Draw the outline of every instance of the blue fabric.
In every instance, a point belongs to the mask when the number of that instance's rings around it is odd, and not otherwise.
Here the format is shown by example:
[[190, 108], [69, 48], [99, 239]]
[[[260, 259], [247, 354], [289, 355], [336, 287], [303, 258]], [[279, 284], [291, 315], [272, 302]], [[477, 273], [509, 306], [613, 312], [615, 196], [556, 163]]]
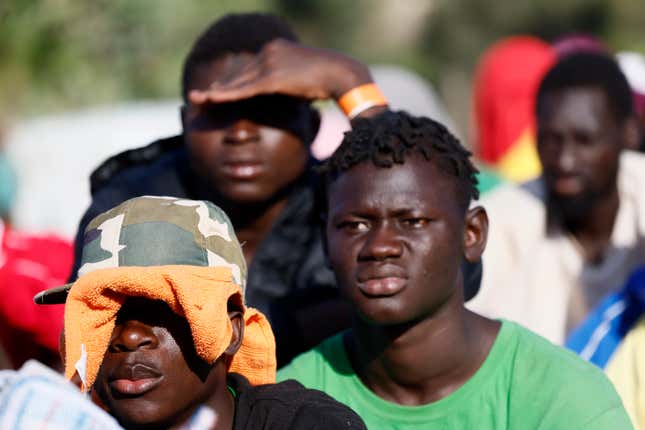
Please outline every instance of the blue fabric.
[[622, 290], [605, 298], [598, 307], [591, 312], [583, 323], [571, 333], [566, 342], [565, 346], [578, 354], [584, 359], [593, 363], [602, 368], [606, 366], [609, 360], [627, 333], [639, 319], [645, 309], [645, 265], [635, 271], [630, 277]]

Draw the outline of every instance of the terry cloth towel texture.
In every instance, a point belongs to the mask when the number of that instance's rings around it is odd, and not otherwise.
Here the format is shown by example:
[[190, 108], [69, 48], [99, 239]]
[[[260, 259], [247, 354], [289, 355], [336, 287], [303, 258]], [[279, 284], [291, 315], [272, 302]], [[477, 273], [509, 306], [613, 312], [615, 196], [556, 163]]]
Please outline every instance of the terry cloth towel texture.
[[201, 267], [181, 265], [147, 267], [121, 267], [95, 270], [80, 277], [72, 286], [65, 305], [65, 377], [71, 379], [77, 371], [86, 391], [93, 385], [109, 343], [119, 310], [128, 297], [141, 297], [166, 302], [173, 312], [188, 320], [197, 354], [208, 363], [212, 363], [225, 351], [231, 340], [232, 330], [227, 308], [228, 300], [233, 297], [244, 311], [245, 326], [243, 343], [231, 362], [229, 370], [243, 375], [254, 385], [266, 384], [275, 382], [276, 363], [275, 358], [275, 340], [270, 326], [263, 314], [252, 308], [244, 308], [241, 286], [233, 282], [231, 267]]

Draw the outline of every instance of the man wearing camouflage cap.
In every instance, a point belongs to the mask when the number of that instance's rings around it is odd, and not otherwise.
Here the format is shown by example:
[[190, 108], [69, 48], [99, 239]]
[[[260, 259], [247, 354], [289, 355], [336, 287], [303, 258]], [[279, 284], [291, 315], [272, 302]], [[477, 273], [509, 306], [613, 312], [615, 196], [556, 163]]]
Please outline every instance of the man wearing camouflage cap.
[[129, 200], [93, 219], [85, 231], [81, 270], [77, 282], [40, 293], [34, 300], [41, 304], [65, 302], [65, 325], [64, 348], [65, 376], [69, 379], [78, 374], [84, 390], [94, 390], [95, 396], [124, 427], [179, 427], [206, 429], [288, 428], [365, 428], [360, 419], [349, 409], [320, 392], [306, 389], [293, 380], [275, 385], [275, 343], [270, 326], [262, 313], [244, 305], [243, 293], [246, 277], [246, 267], [242, 251], [229, 219], [223, 211], [209, 202], [166, 197], [145, 196]]
[[[84, 234], [84, 242], [79, 277], [93, 270], [121, 266], [157, 266], [171, 264], [182, 264], [195, 266], [224, 265], [230, 267], [235, 281], [239, 286], [244, 286], [246, 281], [246, 264], [230, 221], [223, 211], [209, 202], [166, 197], [147, 196], [129, 200], [113, 209], [96, 216], [88, 225]], [[53, 300], [63, 302], [71, 283], [56, 289], [51, 289], [37, 296], [35, 301], [47, 297], [47, 303], [53, 303]]]

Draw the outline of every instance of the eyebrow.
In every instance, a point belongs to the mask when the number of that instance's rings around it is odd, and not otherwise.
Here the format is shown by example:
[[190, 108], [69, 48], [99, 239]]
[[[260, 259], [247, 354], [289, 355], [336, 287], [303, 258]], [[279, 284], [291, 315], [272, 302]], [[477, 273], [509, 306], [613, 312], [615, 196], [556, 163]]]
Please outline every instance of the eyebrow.
[[[359, 218], [372, 219], [381, 217], [373, 213], [369, 213], [361, 211], [351, 211], [344, 211], [340, 213], [335, 214], [329, 219], [333, 222], [337, 221], [339, 217], [340, 218], [348, 216], [361, 217]], [[420, 209], [416, 207], [412, 207], [408, 208], [398, 208], [388, 212], [386, 215], [389, 217], [395, 217], [395, 218], [412, 214], [416, 211], [420, 211]]]
[[411, 207], [413, 208], [402, 208], [392, 211], [392, 214], [394, 217], [398, 217], [406, 215], [411, 215], [409, 214], [416, 212], [414, 211], [418, 211], [422, 210], [416, 207]]

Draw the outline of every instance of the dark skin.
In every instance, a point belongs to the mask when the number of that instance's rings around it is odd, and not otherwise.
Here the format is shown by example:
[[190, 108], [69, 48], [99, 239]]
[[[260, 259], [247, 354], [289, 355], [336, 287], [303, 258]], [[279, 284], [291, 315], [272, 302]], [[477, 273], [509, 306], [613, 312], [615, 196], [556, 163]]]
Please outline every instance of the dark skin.
[[328, 199], [329, 208], [326, 226], [326, 235], [330, 261], [343, 295], [353, 306], [355, 315], [352, 329], [345, 339], [348, 355], [356, 373], [367, 387], [382, 398], [403, 405], [420, 405], [433, 402], [445, 397], [459, 388], [478, 370], [487, 356], [498, 333], [500, 324], [468, 311], [463, 305], [463, 282], [460, 266], [463, 257], [472, 262], [479, 259], [485, 247], [488, 223], [484, 209], [480, 207], [467, 210], [458, 203], [455, 180], [419, 155], [406, 156], [405, 164], [389, 168], [378, 168], [368, 161], [351, 168], [330, 184]]
[[602, 262], [604, 252], [610, 240], [619, 206], [617, 180], [620, 152], [625, 148], [635, 148], [638, 141], [637, 125], [634, 119], [619, 120], [611, 110], [603, 89], [592, 87], [574, 87], [545, 94], [541, 110], [538, 114], [538, 152], [543, 168], [548, 194], [547, 208], [549, 227], [563, 228], [572, 234], [579, 244], [584, 258], [588, 263], [595, 264]]
[[[258, 54], [243, 53], [228, 55], [197, 69], [189, 88], [188, 99], [182, 113], [184, 135], [192, 157], [195, 170], [226, 200], [220, 205], [236, 222], [236, 234], [243, 246], [245, 257], [249, 265], [258, 247], [284, 209], [289, 195], [289, 188], [305, 171], [309, 150], [295, 131], [312, 126], [303, 122], [304, 100], [331, 98], [336, 100], [348, 90], [373, 80], [366, 67], [353, 59], [331, 51], [315, 49], [280, 39], [268, 43]], [[372, 108], [366, 115], [375, 114], [383, 108]]]
[[233, 331], [230, 344], [220, 358], [213, 364], [206, 363], [197, 355], [186, 319], [174, 314], [165, 303], [141, 298], [130, 298], [124, 304], [117, 317], [117, 321], [106, 353], [93, 388], [106, 409], [126, 428], [155, 429], [178, 429], [188, 421], [200, 406], [208, 406], [215, 413], [215, 423], [212, 429], [232, 429], [234, 413], [234, 400], [227, 388], [226, 379], [228, 364], [240, 346], [243, 335], [243, 319], [241, 310], [228, 311]]

